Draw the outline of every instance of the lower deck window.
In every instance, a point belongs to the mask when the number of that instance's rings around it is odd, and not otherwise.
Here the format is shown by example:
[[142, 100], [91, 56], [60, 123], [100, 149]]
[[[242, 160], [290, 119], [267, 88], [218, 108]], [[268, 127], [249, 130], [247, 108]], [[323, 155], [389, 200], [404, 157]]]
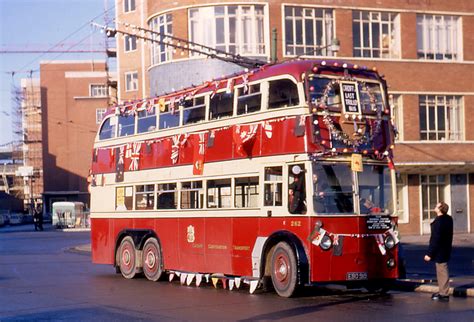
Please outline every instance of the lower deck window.
[[116, 187], [116, 198], [115, 207], [116, 211], [120, 211], [131, 210], [133, 209], [133, 187], [131, 186], [124, 186], [120, 187]]
[[140, 186], [136, 186], [136, 194], [135, 209], [138, 210], [150, 210], [154, 209], [154, 185], [138, 185]]
[[235, 178], [235, 208], [254, 208], [258, 207], [259, 177], [248, 177], [246, 178]]
[[209, 180], [207, 183], [207, 208], [231, 208], [231, 179], [221, 179], [219, 180]]
[[283, 188], [282, 186], [283, 178], [283, 174], [282, 167], [265, 167], [264, 188], [264, 206], [282, 206], [282, 192]]
[[203, 208], [203, 203], [204, 195], [202, 187], [202, 181], [196, 181], [194, 182], [183, 182], [181, 185], [181, 209], [199, 209]]
[[163, 184], [158, 184], [157, 193], [157, 208], [160, 209], [177, 209], [178, 198], [178, 194], [177, 187], [176, 183], [167, 183]]

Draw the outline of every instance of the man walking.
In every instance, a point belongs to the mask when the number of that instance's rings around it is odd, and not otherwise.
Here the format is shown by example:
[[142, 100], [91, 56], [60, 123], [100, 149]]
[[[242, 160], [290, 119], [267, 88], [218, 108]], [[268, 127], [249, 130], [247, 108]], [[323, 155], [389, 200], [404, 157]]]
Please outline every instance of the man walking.
[[450, 258], [452, 248], [453, 232], [453, 221], [451, 216], [447, 214], [449, 207], [445, 202], [439, 202], [434, 210], [437, 216], [431, 224], [431, 234], [428, 251], [424, 258], [425, 262], [434, 261], [436, 266], [436, 271], [439, 289], [439, 293], [433, 294], [432, 299], [439, 301], [449, 301], [449, 279], [448, 262]]

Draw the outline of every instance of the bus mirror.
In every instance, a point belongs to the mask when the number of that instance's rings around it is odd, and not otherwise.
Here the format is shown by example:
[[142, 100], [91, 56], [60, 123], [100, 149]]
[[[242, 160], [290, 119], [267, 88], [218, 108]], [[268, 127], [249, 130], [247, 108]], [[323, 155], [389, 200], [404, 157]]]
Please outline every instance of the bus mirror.
[[297, 165], [296, 165], [292, 167], [292, 173], [295, 175], [299, 175], [302, 171], [301, 167]]

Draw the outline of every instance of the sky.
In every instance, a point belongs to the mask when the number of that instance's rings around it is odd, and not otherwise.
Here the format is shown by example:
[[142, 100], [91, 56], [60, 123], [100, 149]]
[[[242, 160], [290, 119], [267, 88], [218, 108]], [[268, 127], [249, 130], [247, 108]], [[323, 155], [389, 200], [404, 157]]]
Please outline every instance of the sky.
[[11, 93], [13, 88], [19, 85], [22, 78], [40, 78], [39, 71], [40, 61], [55, 60], [70, 60], [105, 59], [105, 55], [101, 53], [82, 53], [78, 54], [64, 53], [5, 53], [5, 51], [18, 50], [38, 50], [47, 51], [58, 45], [57, 49], [74, 49], [87, 50], [104, 48], [104, 35], [98, 30], [89, 26], [92, 20], [100, 24], [104, 24], [104, 12], [107, 5], [110, 20], [114, 19], [114, 0], [0, 0], [0, 149], [12, 140], [12, 110], [13, 106]]

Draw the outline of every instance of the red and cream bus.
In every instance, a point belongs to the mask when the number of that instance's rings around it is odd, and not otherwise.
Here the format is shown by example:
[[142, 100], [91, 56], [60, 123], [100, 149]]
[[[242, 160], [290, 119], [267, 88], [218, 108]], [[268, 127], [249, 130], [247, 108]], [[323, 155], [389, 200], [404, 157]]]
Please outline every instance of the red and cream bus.
[[208, 82], [179, 91], [114, 107], [105, 118], [96, 137], [93, 152], [91, 194], [92, 255], [93, 263], [113, 265], [126, 279], [142, 272], [150, 281], [157, 281], [167, 274], [170, 281], [177, 275], [183, 283], [199, 285], [204, 277], [231, 289], [245, 281], [253, 292], [259, 285], [272, 285], [280, 296], [292, 296], [301, 286], [325, 283], [342, 283], [377, 287], [398, 277], [398, 243], [394, 210], [394, 176], [392, 158], [394, 135], [388, 103], [386, 81], [373, 69], [336, 61], [305, 60], [269, 65]]

